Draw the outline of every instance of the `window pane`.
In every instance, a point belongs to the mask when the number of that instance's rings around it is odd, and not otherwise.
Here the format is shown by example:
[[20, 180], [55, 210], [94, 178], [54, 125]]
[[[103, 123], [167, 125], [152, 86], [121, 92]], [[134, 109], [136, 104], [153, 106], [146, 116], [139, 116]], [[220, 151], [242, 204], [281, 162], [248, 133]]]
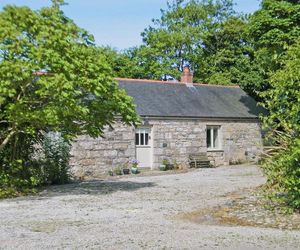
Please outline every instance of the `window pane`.
[[213, 146], [214, 148], [218, 148], [219, 144], [218, 146], [218, 130], [219, 129], [215, 128], [213, 130]]
[[135, 144], [138, 145], [139, 145], [139, 133], [136, 133], [135, 136]]
[[145, 145], [149, 145], [149, 134], [147, 133], [145, 133]]
[[140, 135], [140, 145], [144, 145], [144, 135], [142, 132]]
[[206, 132], [207, 132], [206, 138], [207, 140], [207, 148], [211, 148], [211, 139], [210, 132], [211, 134], [211, 129], [207, 128]]

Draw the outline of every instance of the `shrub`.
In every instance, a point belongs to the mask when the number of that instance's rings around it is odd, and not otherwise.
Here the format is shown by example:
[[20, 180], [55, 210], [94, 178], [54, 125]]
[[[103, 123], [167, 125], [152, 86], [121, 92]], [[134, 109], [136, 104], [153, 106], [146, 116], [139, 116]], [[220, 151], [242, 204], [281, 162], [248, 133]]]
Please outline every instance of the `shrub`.
[[[66, 183], [70, 180], [69, 167], [68, 163], [70, 156], [69, 152], [70, 150], [70, 146], [59, 134], [49, 133], [40, 138], [40, 143], [38, 144], [27, 143], [26, 152], [22, 152], [21, 158], [26, 154], [26, 160], [10, 160], [9, 157], [10, 150], [6, 151], [6, 154], [2, 153], [2, 158], [0, 161], [0, 198], [3, 198], [36, 191], [36, 187], [44, 185], [55, 184], [62, 184]], [[25, 139], [24, 143], [28, 141]]]
[[276, 198], [279, 200], [284, 202], [288, 205], [296, 209], [300, 209], [300, 138], [285, 138], [285, 143], [282, 143], [283, 139], [281, 137], [281, 147], [277, 148], [276, 152], [273, 152], [273, 156], [271, 158], [267, 158], [263, 164], [263, 168], [268, 177], [268, 186], [274, 190], [273, 197], [279, 192], [285, 194]]
[[40, 168], [40, 174], [43, 181], [41, 182], [44, 184], [64, 184], [70, 181], [70, 176], [69, 168], [70, 150], [70, 144], [64, 140], [62, 136], [58, 133], [48, 133], [45, 137], [42, 144], [43, 152], [43, 159], [39, 161], [41, 165]]
[[17, 160], [10, 163], [1, 169], [0, 174], [0, 198], [4, 198], [18, 195], [22, 193], [34, 192], [36, 190], [32, 189], [39, 184], [39, 180], [34, 175], [32, 170], [27, 163], [25, 165], [21, 160]]
[[114, 173], [117, 175], [122, 175], [123, 174], [122, 169], [122, 167], [121, 166], [117, 166], [114, 170]]
[[300, 43], [298, 42], [287, 48], [287, 52], [281, 59], [282, 69], [275, 72], [270, 78], [270, 89], [261, 93], [261, 97], [264, 98], [263, 106], [269, 111], [267, 116], [264, 119], [265, 126], [270, 132], [271, 143], [276, 146], [275, 151], [271, 152], [270, 157], [264, 165], [268, 178], [268, 183], [274, 188], [283, 193], [282, 198], [289, 205], [294, 208], [300, 208], [300, 167], [299, 163], [300, 159], [300, 107], [299, 103], [300, 97], [300, 93], [299, 89], [300, 83]]

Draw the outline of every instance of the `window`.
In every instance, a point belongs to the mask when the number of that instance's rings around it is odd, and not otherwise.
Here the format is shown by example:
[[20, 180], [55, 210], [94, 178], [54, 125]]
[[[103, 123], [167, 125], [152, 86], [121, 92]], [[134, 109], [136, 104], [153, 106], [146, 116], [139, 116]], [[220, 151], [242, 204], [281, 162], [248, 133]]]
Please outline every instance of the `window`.
[[149, 144], [150, 135], [148, 134], [150, 134], [150, 130], [148, 129], [138, 129], [136, 130], [135, 139], [135, 144], [138, 146], [148, 146]]
[[206, 132], [207, 148], [210, 149], [221, 149], [220, 129], [220, 126], [207, 126]]

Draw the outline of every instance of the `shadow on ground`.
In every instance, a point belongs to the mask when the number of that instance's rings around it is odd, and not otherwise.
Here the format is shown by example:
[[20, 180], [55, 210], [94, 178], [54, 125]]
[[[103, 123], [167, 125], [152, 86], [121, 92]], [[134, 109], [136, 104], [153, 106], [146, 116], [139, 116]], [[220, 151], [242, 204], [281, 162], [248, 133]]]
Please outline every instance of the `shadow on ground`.
[[92, 181], [63, 185], [51, 186], [45, 189], [39, 194], [40, 198], [46, 197], [50, 197], [64, 195], [105, 195], [113, 193], [119, 191], [128, 191], [128, 192], [137, 190], [143, 188], [147, 188], [155, 186], [155, 183], [151, 182], [143, 182], [121, 181], [103, 181]]

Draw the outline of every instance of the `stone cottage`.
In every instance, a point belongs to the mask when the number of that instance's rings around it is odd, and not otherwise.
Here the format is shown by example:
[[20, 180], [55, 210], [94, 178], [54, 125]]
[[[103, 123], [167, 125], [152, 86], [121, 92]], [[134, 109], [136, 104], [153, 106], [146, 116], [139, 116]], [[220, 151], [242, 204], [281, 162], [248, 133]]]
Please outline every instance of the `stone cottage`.
[[262, 146], [261, 129], [258, 117], [262, 110], [253, 99], [237, 86], [227, 86], [200, 84], [192, 83], [192, 73], [186, 67], [179, 83], [175, 82], [134, 79], [126, 79], [116, 78], [120, 87], [126, 91], [128, 95], [132, 96], [137, 106], [136, 112], [143, 118], [143, 124], [139, 127], [132, 127], [116, 122], [113, 130], [108, 128], [103, 138], [93, 139], [87, 136], [78, 137], [72, 148], [72, 157], [71, 164], [76, 175], [95, 176], [102, 174], [115, 167], [124, 164], [133, 159], [138, 159], [140, 168], [158, 168], [164, 158], [181, 164], [188, 165], [189, 155], [202, 153], [206, 154], [212, 165], [217, 166], [240, 162], [256, 161]]

